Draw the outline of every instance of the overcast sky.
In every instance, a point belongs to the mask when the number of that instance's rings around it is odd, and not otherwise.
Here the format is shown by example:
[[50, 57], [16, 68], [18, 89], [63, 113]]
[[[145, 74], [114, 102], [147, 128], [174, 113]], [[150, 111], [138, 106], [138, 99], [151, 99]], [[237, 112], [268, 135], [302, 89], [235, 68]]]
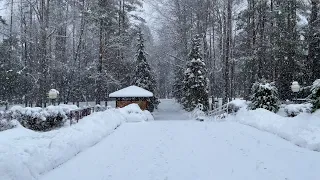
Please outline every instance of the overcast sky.
[[141, 17], [142, 17], [146, 20], [147, 24], [151, 31], [154, 37], [154, 40], [157, 40], [157, 35], [156, 30], [159, 24], [158, 24], [159, 22], [157, 20], [157, 13], [150, 4], [147, 3], [149, 2], [144, 2], [143, 8], [142, 11], [144, 12], [140, 13]]
[[[142, 12], [137, 13], [146, 20], [147, 24], [151, 30], [156, 39], [156, 35], [157, 21], [157, 14], [155, 10], [145, 1], [142, 9], [141, 10]], [[8, 15], [9, 11], [8, 7], [5, 5], [5, 1], [4, 0], [0, 0], [0, 16], [2, 16], [6, 19], [8, 19]]]
[[[142, 11], [144, 12], [138, 13], [145, 19], [146, 19], [148, 26], [149, 24], [152, 28], [152, 25], [154, 22], [155, 13], [156, 15], [155, 11], [153, 11], [150, 5], [149, 6], [147, 2], [144, 2], [143, 8]], [[8, 7], [5, 6], [5, 2], [4, 0], [0, 0], [0, 15], [3, 16], [7, 16], [7, 15], [9, 11], [8, 12]]]

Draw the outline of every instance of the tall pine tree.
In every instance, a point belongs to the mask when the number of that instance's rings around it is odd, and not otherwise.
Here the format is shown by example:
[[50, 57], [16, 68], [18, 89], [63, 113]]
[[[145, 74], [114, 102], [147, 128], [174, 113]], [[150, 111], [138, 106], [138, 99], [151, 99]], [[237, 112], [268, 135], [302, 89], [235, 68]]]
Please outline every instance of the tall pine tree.
[[319, 0], [312, 0], [311, 3], [312, 6], [311, 13], [309, 21], [309, 48], [308, 59], [309, 63], [312, 68], [310, 68], [312, 71], [312, 77], [309, 81], [308, 83], [310, 83], [316, 79], [320, 78], [320, 25], [319, 8], [320, 4]]
[[186, 70], [184, 74], [183, 87], [184, 95], [183, 93], [182, 103], [187, 111], [192, 111], [199, 103], [203, 105], [205, 111], [208, 110], [209, 105], [208, 100], [208, 78], [206, 77], [207, 73], [207, 71], [205, 63], [200, 54], [200, 39], [199, 35], [196, 35], [192, 42], [192, 49], [189, 55], [189, 58], [187, 63]]
[[[136, 64], [135, 75], [133, 79], [133, 83], [132, 84], [145, 89], [155, 94], [156, 84], [155, 78], [153, 77], [150, 66], [147, 61], [146, 56], [143, 35], [140, 29], [138, 33], [138, 39], [137, 50], [136, 59], [137, 57]], [[158, 101], [156, 99], [149, 101], [150, 105], [150, 109], [147, 110], [153, 111], [154, 105], [155, 107]]]

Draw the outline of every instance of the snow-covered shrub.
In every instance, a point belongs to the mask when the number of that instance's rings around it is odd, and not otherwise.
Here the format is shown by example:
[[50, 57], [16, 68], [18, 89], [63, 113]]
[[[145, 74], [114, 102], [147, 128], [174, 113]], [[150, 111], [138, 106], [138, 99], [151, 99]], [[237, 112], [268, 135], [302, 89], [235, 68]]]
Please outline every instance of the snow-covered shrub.
[[71, 119], [71, 111], [79, 108], [74, 105], [65, 105], [63, 104], [58, 106], [49, 106], [43, 109], [39, 107], [32, 107], [34, 108], [28, 107], [24, 108], [20, 106], [14, 106], [9, 110], [4, 112], [0, 112], [0, 129], [3, 130], [9, 129], [14, 127], [17, 125], [17, 121], [23, 126], [28, 129], [39, 131], [46, 131], [63, 126], [67, 120], [67, 119]]
[[313, 112], [314, 112], [318, 109], [320, 109], [320, 79], [316, 79], [318, 80], [315, 80], [311, 88], [311, 93], [309, 97], [308, 98], [310, 99], [313, 106]]
[[59, 105], [59, 106], [68, 118], [69, 119], [73, 118], [72, 117], [72, 111], [80, 109], [79, 108], [79, 107], [75, 105], [60, 104]]
[[235, 100], [234, 100], [230, 102], [229, 101], [228, 108], [228, 112], [231, 113], [235, 113], [239, 111], [239, 109], [247, 106], [246, 100], [243, 100], [237, 99]]
[[15, 127], [19, 124], [16, 120], [12, 118], [12, 111], [0, 111], [0, 131], [2, 131], [14, 128]]
[[70, 115], [70, 111], [76, 107], [74, 107], [65, 105], [63, 106], [48, 106], [48, 107], [44, 109], [37, 107], [33, 108], [29, 107], [24, 108], [19, 106], [15, 106], [11, 108], [8, 112], [10, 114], [11, 118], [11, 119], [15, 119], [20, 122], [22, 126], [29, 129], [37, 131], [46, 131], [63, 126], [64, 124], [67, 120]]
[[66, 122], [68, 118], [67, 113], [62, 107], [58, 106], [49, 106], [43, 111], [42, 111], [44, 116], [46, 119], [45, 125], [45, 129], [43, 130], [48, 130], [59, 127], [63, 126], [65, 122]]
[[257, 82], [253, 84], [252, 89], [251, 102], [249, 109], [254, 110], [260, 108], [262, 108], [276, 113], [279, 109], [279, 105], [278, 94], [277, 88], [275, 87], [274, 83], [268, 83], [263, 80], [261, 81], [263, 82]]
[[60, 104], [57, 106], [62, 109], [66, 114], [70, 114], [72, 112], [70, 111], [77, 110], [80, 108], [78, 106], [74, 105]]
[[0, 111], [0, 131], [2, 131], [6, 130], [11, 129], [17, 126], [17, 124], [18, 124], [16, 120], [11, 120], [9, 116], [8, 118], [8, 114], [3, 111]]
[[294, 117], [300, 114], [301, 113], [311, 113], [312, 109], [312, 104], [308, 103], [304, 104], [294, 104], [286, 105], [284, 108], [285, 114], [286, 112], [287, 117]]
[[97, 112], [101, 112], [107, 110], [107, 107], [102, 106], [98, 104], [96, 106], [95, 104], [94, 111]]
[[151, 119], [152, 114], [151, 116], [150, 111], [148, 114], [148, 111], [142, 111], [139, 105], [134, 103], [133, 103], [121, 108], [118, 109], [120, 113], [122, 113], [126, 118], [126, 122], [139, 122], [144, 121], [153, 120], [153, 116]]

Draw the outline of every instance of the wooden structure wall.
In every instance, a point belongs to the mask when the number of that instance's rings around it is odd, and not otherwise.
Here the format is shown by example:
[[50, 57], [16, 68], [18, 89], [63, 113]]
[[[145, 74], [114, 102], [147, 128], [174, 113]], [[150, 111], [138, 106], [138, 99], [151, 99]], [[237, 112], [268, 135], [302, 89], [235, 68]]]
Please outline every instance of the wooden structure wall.
[[148, 110], [149, 102], [152, 98], [138, 98], [132, 97], [134, 98], [115, 98], [116, 100], [116, 107], [121, 108], [127, 106], [127, 105], [135, 103], [139, 105], [139, 107], [143, 110]]

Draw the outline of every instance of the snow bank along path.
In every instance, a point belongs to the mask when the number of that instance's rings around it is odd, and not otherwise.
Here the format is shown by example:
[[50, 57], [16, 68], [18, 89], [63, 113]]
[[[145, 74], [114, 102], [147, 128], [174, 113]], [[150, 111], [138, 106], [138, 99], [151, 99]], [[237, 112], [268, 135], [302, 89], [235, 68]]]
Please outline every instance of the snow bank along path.
[[[126, 123], [121, 126], [112, 134], [96, 145], [79, 154], [74, 158], [52, 171], [42, 176], [41, 180], [73, 179], [82, 180], [92, 179], [97, 180], [122, 180], [126, 179], [137, 180], [210, 180], [214, 179], [233, 180], [305, 180], [320, 180], [320, 153], [301, 148], [272, 134], [260, 131], [254, 128], [231, 121], [221, 122], [175, 121], [156, 121], [148, 122]], [[166, 117], [164, 114], [157, 117]]]
[[113, 132], [121, 124], [126, 121], [143, 121], [150, 118], [150, 114], [141, 111], [137, 104], [120, 109], [111, 109], [104, 112], [95, 113], [80, 120], [78, 124], [77, 124], [48, 132], [35, 132], [21, 127], [1, 132], [0, 135], [0, 180], [29, 180], [38, 179], [40, 175], [49, 171], [66, 162], [80, 152], [94, 145]]
[[260, 130], [265, 131], [271, 133], [291, 142], [296, 145], [311, 150], [320, 152], [320, 110], [312, 114], [306, 113], [302, 113], [297, 116], [293, 118], [289, 117], [283, 117], [277, 114], [271, 112], [264, 109], [258, 109], [253, 111], [249, 111], [245, 109], [241, 109], [236, 116], [229, 116], [229, 119], [247, 125], [251, 126]]

